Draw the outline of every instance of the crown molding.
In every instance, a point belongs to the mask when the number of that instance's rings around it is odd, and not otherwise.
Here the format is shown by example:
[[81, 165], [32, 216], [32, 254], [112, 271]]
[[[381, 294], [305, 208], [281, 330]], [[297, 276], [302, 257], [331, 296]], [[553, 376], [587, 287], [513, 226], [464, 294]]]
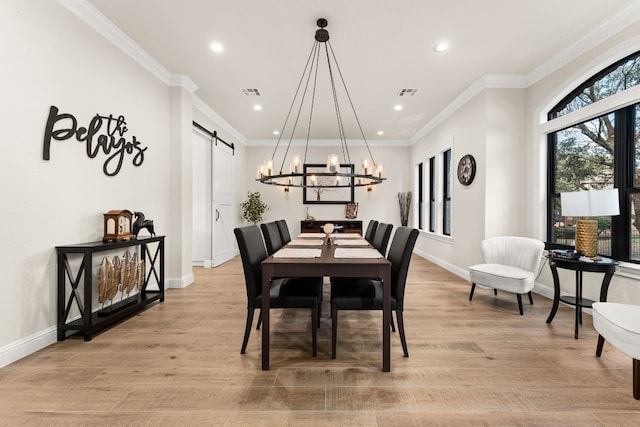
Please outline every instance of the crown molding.
[[77, 16], [84, 22], [133, 59], [167, 85], [169, 85], [171, 80], [171, 75], [169, 71], [156, 60], [102, 14], [86, 0], [58, 0], [58, 2]]
[[639, 20], [640, 20], [640, 2], [635, 1], [610, 20], [604, 22], [598, 27], [586, 34], [572, 45], [559, 53], [535, 69], [527, 75], [527, 86], [531, 86], [579, 57], [592, 49], [603, 41], [618, 33]]
[[186, 90], [193, 95], [198, 88], [198, 87], [187, 75], [183, 74], [171, 74], [170, 79], [169, 86], [174, 87], [182, 87]]
[[248, 145], [248, 141], [243, 135], [221, 116], [216, 112], [197, 96], [195, 94], [193, 97], [193, 107], [197, 109], [201, 112], [208, 118], [217, 124], [221, 128], [228, 133], [239, 142], [244, 145]]

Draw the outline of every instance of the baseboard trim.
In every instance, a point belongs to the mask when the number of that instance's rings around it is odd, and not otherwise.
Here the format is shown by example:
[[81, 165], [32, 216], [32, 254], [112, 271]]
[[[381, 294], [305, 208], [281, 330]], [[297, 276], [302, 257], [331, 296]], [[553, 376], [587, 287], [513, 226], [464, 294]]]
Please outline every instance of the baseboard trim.
[[171, 278], [165, 279], [165, 289], [174, 288], [178, 289], [185, 288], [194, 282], [195, 279], [193, 273], [189, 274], [180, 278]]
[[53, 326], [44, 330], [0, 348], [0, 368], [15, 362], [23, 358], [56, 342], [57, 340], [57, 326]]

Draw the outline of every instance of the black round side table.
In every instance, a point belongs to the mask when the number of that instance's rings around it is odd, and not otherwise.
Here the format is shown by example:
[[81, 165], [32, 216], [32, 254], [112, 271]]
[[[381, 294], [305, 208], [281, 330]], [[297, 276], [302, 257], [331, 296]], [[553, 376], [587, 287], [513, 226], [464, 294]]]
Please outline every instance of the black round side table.
[[[575, 306], [576, 310], [575, 321], [575, 338], [578, 339], [578, 330], [579, 326], [582, 322], [582, 307], [590, 308], [594, 301], [582, 297], [582, 280], [583, 272], [605, 273], [600, 290], [600, 297], [599, 301], [603, 302], [607, 300], [608, 289], [612, 278], [617, 269], [619, 262], [615, 260], [603, 257], [596, 261], [591, 262], [547, 256], [552, 274], [554, 283], [554, 297], [552, 309], [545, 323], [551, 323], [557, 311], [560, 301]], [[560, 283], [557, 268], [572, 270], [576, 271], [576, 289], [575, 296], [562, 296], [560, 290]]]

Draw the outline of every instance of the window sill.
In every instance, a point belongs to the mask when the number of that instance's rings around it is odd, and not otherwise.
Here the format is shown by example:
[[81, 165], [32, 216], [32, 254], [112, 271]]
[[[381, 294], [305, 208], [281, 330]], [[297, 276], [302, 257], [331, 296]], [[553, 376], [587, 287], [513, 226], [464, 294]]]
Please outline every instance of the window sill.
[[[424, 230], [418, 230], [420, 231], [420, 235], [429, 239], [438, 241], [450, 244], [451, 244], [455, 243], [453, 237], [426, 231]], [[640, 278], [640, 269], [638, 272]]]

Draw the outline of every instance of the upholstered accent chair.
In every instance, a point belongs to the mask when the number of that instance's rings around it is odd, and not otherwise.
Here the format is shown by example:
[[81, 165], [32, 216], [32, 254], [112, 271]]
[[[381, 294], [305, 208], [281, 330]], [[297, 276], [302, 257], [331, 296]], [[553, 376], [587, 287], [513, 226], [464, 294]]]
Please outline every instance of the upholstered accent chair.
[[516, 293], [520, 315], [523, 315], [522, 294], [528, 294], [530, 303], [534, 304], [531, 291], [534, 287], [539, 268], [544, 247], [544, 242], [529, 238], [514, 236], [501, 236], [486, 239], [481, 242], [481, 254], [485, 263], [474, 265], [469, 267], [471, 286], [469, 301], [473, 298], [475, 287], [479, 285], [494, 289], [494, 295], [499, 290]]
[[[268, 256], [266, 252], [261, 231], [258, 226], [254, 225], [234, 229], [242, 261], [247, 295], [247, 316], [244, 336], [240, 354], [245, 353], [249, 338], [255, 309], [262, 309], [262, 273], [261, 262]], [[320, 312], [320, 307], [322, 288], [322, 278], [280, 278], [272, 280], [270, 288], [270, 308], [275, 309], [283, 309], [296, 308], [310, 309], [311, 313], [312, 345], [312, 356], [317, 356], [317, 330]]]
[[613, 346], [625, 354], [633, 359], [632, 368], [633, 382], [633, 397], [640, 400], [640, 306], [636, 305], [608, 302], [593, 302], [592, 311], [593, 326], [599, 334], [596, 355], [600, 357], [604, 346], [605, 338]]

